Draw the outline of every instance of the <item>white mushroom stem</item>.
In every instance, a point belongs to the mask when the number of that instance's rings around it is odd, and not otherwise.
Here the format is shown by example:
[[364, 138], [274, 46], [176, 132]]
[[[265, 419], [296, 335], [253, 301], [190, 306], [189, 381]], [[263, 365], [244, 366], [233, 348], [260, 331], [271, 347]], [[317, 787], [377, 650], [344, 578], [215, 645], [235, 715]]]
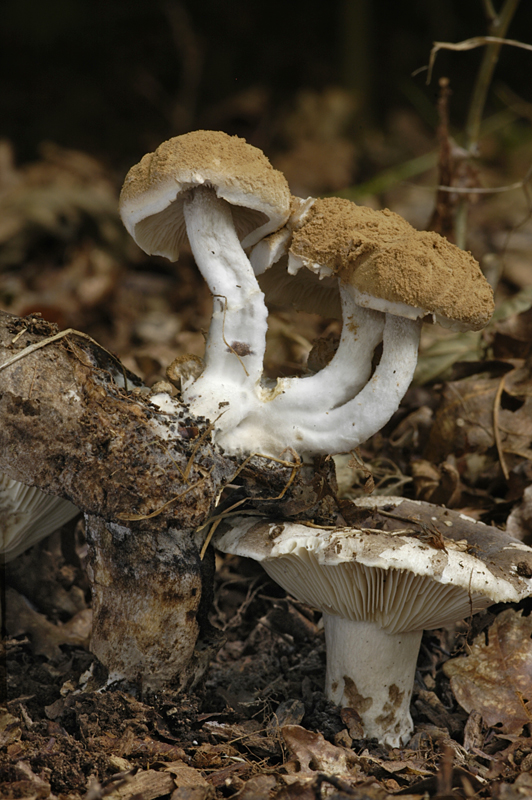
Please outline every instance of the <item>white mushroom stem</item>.
[[387, 314], [383, 336], [383, 351], [380, 361], [371, 378], [359, 392], [351, 399], [335, 407], [335, 389], [330, 388], [332, 402], [327, 410], [320, 405], [316, 409], [314, 392], [304, 393], [304, 378], [301, 389], [298, 385], [292, 398], [291, 387], [282, 394], [275, 392], [269, 395], [264, 391], [264, 399], [257, 411], [251, 413], [234, 428], [223, 432], [217, 441], [230, 452], [259, 452], [276, 456], [289, 446], [301, 454], [323, 455], [347, 452], [365, 441], [382, 428], [397, 409], [412, 380], [417, 360], [421, 323]]
[[367, 382], [371, 373], [374, 350], [382, 338], [385, 319], [385, 315], [356, 305], [348, 288], [340, 282], [340, 290], [342, 305], [343, 326], [338, 348], [332, 360], [322, 369], [313, 376], [301, 378], [282, 378], [278, 382], [275, 402], [280, 409], [284, 406], [291, 408], [300, 403], [307, 409], [312, 397], [312, 411], [327, 411], [348, 401], [358, 394]]
[[236, 233], [229, 204], [216, 196], [214, 189], [204, 186], [192, 190], [183, 204], [188, 237], [197, 264], [213, 295], [213, 310], [205, 355], [205, 371], [195, 382], [185, 388], [184, 399], [189, 402], [193, 413], [207, 417], [213, 421], [224, 411], [221, 428], [236, 424], [256, 402], [253, 391], [262, 374], [267, 324], [267, 311], [262, 293], [250, 264]]
[[374, 738], [391, 747], [403, 747], [413, 732], [413, 723], [409, 710], [422, 631], [389, 634], [373, 622], [358, 622], [325, 613], [323, 617], [327, 649], [326, 694], [337, 705], [354, 708], [361, 717], [365, 737]]

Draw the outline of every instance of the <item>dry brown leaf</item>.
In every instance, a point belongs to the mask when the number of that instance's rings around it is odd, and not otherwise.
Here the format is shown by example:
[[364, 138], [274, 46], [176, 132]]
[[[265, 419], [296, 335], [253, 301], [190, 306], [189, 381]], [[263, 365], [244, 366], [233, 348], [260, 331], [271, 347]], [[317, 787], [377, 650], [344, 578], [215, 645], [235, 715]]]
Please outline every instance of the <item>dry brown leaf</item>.
[[499, 796], [500, 800], [523, 800], [524, 798], [532, 796], [532, 775], [529, 773], [521, 773], [513, 784], [507, 783], [500, 783]]
[[494, 398], [500, 381], [495, 378], [479, 378], [475, 376], [445, 384], [442, 394], [442, 401], [436, 413], [429, 440], [426, 456], [429, 460], [438, 463], [444, 460], [451, 453], [459, 452], [464, 453], [475, 451], [484, 452], [494, 445], [493, 424], [493, 416]]
[[[15, 780], [10, 781], [6, 784], [0, 784], [0, 796], [8, 798], [23, 798], [23, 800], [44, 800], [49, 797], [56, 797], [51, 792], [50, 783], [44, 780], [41, 776], [34, 773], [29, 763], [25, 761], [19, 760], [16, 765], [14, 772], [16, 777]], [[4, 793], [5, 788], [9, 790]]]
[[300, 726], [294, 725], [287, 725], [280, 729], [291, 759], [296, 760], [300, 767], [298, 774], [315, 774], [318, 770], [330, 775], [357, 777], [357, 757], [352, 751], [331, 744], [319, 733], [311, 732]]
[[9, 745], [20, 740], [22, 731], [21, 730], [21, 723], [19, 719], [8, 712], [6, 708], [0, 707], [0, 747], [8, 746]]
[[200, 772], [196, 769], [187, 765], [184, 761], [181, 760], [165, 764], [165, 770], [173, 775], [176, 787], [207, 787], [209, 784]]
[[514, 507], [507, 520], [506, 526], [506, 530], [508, 534], [529, 544], [532, 528], [532, 484], [524, 489], [522, 500], [520, 504]]
[[474, 641], [469, 656], [449, 660], [444, 665], [444, 672], [450, 678], [453, 692], [460, 705], [468, 712], [477, 711], [489, 726], [500, 725], [503, 732], [510, 734], [519, 734], [525, 724], [532, 722], [532, 617], [523, 617], [522, 612], [509, 609], [500, 614], [488, 630], [488, 644], [482, 632]]
[[513, 314], [493, 324], [491, 332], [493, 339], [492, 345], [495, 358], [526, 358], [530, 351], [532, 340], [532, 307], [528, 309], [520, 313]]
[[25, 598], [9, 586], [6, 590], [6, 626], [11, 636], [27, 634], [32, 642], [32, 647], [36, 655], [42, 655], [51, 660], [57, 660], [63, 655], [60, 646], [65, 644], [76, 646], [88, 647], [88, 640], [91, 628], [92, 613], [90, 609], [84, 609], [63, 625], [56, 625], [52, 623], [43, 615], [34, 610]]
[[215, 789], [211, 786], [204, 787], [196, 786], [194, 787], [179, 787], [171, 794], [171, 800], [214, 800], [215, 794]]
[[173, 776], [167, 772], [161, 772], [154, 770], [144, 770], [139, 772], [134, 776], [128, 777], [125, 783], [106, 796], [110, 800], [126, 800], [129, 798], [140, 797], [144, 800], [154, 800], [159, 797], [170, 794], [176, 787]]
[[460, 457], [469, 453], [485, 454], [496, 445], [508, 468], [524, 459], [532, 460], [532, 381], [529, 371], [519, 365], [505, 375], [488, 378], [475, 376], [445, 384], [440, 405], [435, 415], [425, 455], [432, 462], [439, 463], [451, 454]]
[[270, 800], [277, 783], [276, 779], [273, 775], [263, 774], [259, 774], [252, 777], [246, 782], [244, 788], [237, 794], [237, 800]]

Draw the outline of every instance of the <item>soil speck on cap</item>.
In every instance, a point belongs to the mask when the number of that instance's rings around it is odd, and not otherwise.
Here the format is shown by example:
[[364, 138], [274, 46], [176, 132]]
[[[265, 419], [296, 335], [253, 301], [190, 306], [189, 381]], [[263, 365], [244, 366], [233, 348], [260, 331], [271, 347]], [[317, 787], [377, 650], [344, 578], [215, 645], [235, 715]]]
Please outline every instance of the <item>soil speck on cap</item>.
[[244, 342], [233, 341], [228, 348], [227, 347], [228, 352], [235, 352], [238, 356], [243, 357], [248, 355], [252, 355], [252, 351], [248, 344]]

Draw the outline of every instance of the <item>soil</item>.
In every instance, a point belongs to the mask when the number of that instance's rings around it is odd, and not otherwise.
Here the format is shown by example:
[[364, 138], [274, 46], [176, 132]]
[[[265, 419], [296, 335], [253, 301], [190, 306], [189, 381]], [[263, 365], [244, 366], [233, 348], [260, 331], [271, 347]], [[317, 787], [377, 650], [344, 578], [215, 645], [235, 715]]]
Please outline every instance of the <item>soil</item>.
[[[363, 737], [360, 721], [352, 710], [337, 708], [324, 697], [325, 649], [320, 614], [289, 597], [252, 561], [218, 554], [210, 636], [202, 643], [205, 674], [185, 690], [146, 695], [132, 687], [101, 689], [106, 678], [89, 649], [91, 598], [84, 566], [86, 551], [82, 521], [75, 520], [4, 567], [2, 603], [6, 633], [1, 645], [3, 705], [0, 709], [0, 797], [17, 798], [184, 800], [219, 798], [294, 800], [317, 798], [500, 798], [504, 800], [532, 796], [531, 680], [527, 666], [514, 693], [525, 715], [517, 729], [502, 711], [498, 721], [475, 709], [467, 712], [459, 703], [442, 665], [465, 652], [476, 638], [488, 642], [494, 623], [507, 608], [496, 606], [453, 628], [424, 633], [412, 699], [413, 737], [404, 748], [391, 750]], [[449, 335], [428, 326], [423, 338], [417, 379], [390, 423], [358, 452], [337, 462], [340, 495], [350, 500], [370, 493], [402, 495], [449, 507], [503, 528], [530, 544], [532, 461], [530, 346], [530, 218], [507, 253], [506, 272], [496, 291], [499, 318], [483, 333]], [[35, 175], [74, 208], [68, 242], [27, 223], [17, 200], [17, 239], [0, 241], [0, 297], [2, 309], [21, 316], [41, 311], [46, 319], [81, 329], [115, 353], [149, 385], [165, 378], [165, 368], [177, 355], [201, 356], [210, 315], [210, 298], [189, 256], [176, 265], [143, 256], [126, 240], [117, 217], [108, 212], [116, 203], [119, 188], [101, 179], [101, 166], [83, 154], [57, 152], [54, 164], [37, 164], [18, 171], [17, 192], [31, 200]], [[270, 316], [266, 369], [269, 376], [303, 374], [313, 343], [338, 341], [338, 321], [276, 307]], [[477, 206], [471, 224], [476, 245], [489, 227], [489, 243], [500, 242], [523, 217], [523, 203], [517, 202], [502, 215], [498, 205]], [[383, 205], [417, 213], [413, 191], [383, 198]], [[509, 687], [509, 678], [499, 670], [492, 682], [492, 693]], [[83, 165], [83, 191], [76, 197], [66, 191], [77, 181]], [[93, 185], [102, 206], [84, 207]], [[529, 599], [513, 610], [528, 618], [532, 606]]]

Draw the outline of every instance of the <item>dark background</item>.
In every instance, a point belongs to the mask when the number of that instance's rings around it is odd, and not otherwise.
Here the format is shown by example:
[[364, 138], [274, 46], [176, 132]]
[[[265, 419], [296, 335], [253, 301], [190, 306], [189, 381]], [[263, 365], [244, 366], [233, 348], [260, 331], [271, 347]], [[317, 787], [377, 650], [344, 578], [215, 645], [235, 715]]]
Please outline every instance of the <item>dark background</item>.
[[[284, 148], [279, 120], [289, 111], [299, 90], [339, 86], [351, 92], [356, 103], [350, 133], [354, 138], [371, 128], [386, 131], [397, 108], [412, 108], [429, 130], [435, 126], [435, 96], [438, 76], [449, 75], [453, 91], [452, 122], [462, 127], [482, 49], [461, 53], [440, 52], [431, 86], [425, 86], [425, 71], [413, 77], [412, 72], [427, 64], [433, 40], [455, 42], [487, 32], [481, 0], [402, 0], [398, 2], [387, 0], [229, 0], [43, 0], [3, 0], [0, 36], [0, 135], [14, 142], [19, 162], [37, 158], [39, 144], [46, 140], [95, 154], [120, 174], [140, 156], [166, 138], [198, 127], [217, 128], [242, 135], [268, 152]], [[487, 111], [492, 112], [502, 105], [497, 90], [507, 85], [524, 100], [532, 103], [531, 53], [503, 46]], [[532, 2], [521, 2], [507, 36], [529, 42], [532, 38]]]

